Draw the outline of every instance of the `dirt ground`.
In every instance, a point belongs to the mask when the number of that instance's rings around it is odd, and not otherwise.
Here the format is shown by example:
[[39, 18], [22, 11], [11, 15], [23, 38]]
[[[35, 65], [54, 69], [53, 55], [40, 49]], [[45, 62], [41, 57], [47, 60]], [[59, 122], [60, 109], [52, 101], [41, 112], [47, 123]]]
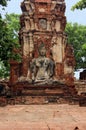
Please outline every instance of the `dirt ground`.
[[0, 107], [0, 130], [86, 130], [86, 107], [80, 107], [77, 105], [69, 105], [65, 104], [59, 105], [55, 104], [55, 105], [21, 105], [8, 106], [10, 105], [4, 107]]

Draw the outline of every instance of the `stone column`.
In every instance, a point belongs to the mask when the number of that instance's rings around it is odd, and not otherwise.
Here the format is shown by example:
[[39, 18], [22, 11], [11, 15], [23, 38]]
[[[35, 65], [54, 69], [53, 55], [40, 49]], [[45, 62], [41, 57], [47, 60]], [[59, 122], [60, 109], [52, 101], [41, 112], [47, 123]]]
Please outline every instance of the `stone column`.
[[55, 40], [56, 40], [52, 48], [53, 58], [56, 63], [62, 63], [62, 37], [61, 36], [57, 36]]
[[31, 28], [30, 19], [28, 18], [29, 19], [25, 19], [25, 24], [26, 30], [30, 30]]
[[48, 19], [47, 22], [47, 30], [50, 31], [51, 31], [51, 25], [50, 27], [51, 21], [51, 19]]
[[23, 75], [25, 77], [26, 77], [28, 72], [28, 68], [29, 56], [30, 49], [29, 44], [29, 38], [27, 33], [24, 33], [23, 38], [23, 67], [22, 65], [23, 69], [22, 67]]
[[32, 57], [32, 53], [34, 49], [33, 36], [33, 34], [31, 33], [29, 33], [29, 44], [30, 54], [29, 52], [30, 56], [31, 57]]
[[56, 32], [60, 31], [61, 29], [61, 21], [57, 20], [56, 20], [55, 24], [55, 28]]
[[34, 21], [33, 18], [30, 18], [31, 30], [34, 30], [35, 29], [34, 25]]

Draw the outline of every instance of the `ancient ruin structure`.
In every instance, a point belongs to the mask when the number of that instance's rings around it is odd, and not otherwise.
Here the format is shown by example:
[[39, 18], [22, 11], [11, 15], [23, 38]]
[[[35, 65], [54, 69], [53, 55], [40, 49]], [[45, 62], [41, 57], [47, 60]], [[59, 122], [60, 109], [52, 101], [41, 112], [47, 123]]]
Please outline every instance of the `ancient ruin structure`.
[[65, 33], [66, 20], [65, 11], [66, 6], [64, 0], [24, 0], [21, 4], [22, 14], [20, 18], [20, 23], [21, 27], [19, 33], [19, 42], [21, 46], [21, 52], [22, 58], [21, 62], [19, 62], [12, 60], [10, 63], [11, 68], [10, 79], [9, 84], [13, 93], [14, 97], [12, 101], [16, 103], [20, 102], [25, 104], [36, 103], [41, 102], [39, 103], [57, 102], [72, 101], [74, 96], [76, 95], [76, 91], [74, 87], [74, 79], [73, 74], [75, 63], [74, 55], [72, 46], [67, 43], [67, 36]]
[[31, 65], [32, 60], [35, 58], [35, 59], [39, 57], [39, 46], [44, 43], [44, 47], [46, 51], [46, 55], [45, 57], [53, 61], [55, 65], [54, 69], [53, 70], [53, 79], [64, 82], [68, 83], [73, 84], [73, 71], [75, 63], [73, 52], [73, 48], [67, 43], [67, 37], [64, 31], [65, 29], [66, 24], [65, 9], [66, 8], [64, 0], [24, 0], [21, 5], [22, 12], [23, 12], [20, 18], [21, 29], [20, 30], [19, 35], [19, 39], [21, 47], [22, 53], [22, 60], [21, 64], [19, 64], [16, 62], [14, 63], [13, 61], [11, 64], [11, 75], [10, 82], [13, 83], [17, 82], [19, 78], [21, 76], [25, 78], [26, 76], [29, 80], [30, 79], [32, 78]]

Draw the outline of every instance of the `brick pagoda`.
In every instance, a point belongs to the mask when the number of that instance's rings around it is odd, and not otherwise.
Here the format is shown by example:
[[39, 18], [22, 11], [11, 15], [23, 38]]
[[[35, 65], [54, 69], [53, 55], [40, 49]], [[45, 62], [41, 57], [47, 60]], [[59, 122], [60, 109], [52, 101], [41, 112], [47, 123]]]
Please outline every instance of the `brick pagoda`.
[[[27, 104], [34, 103], [39, 103], [37, 102], [43, 103], [51, 101], [53, 102], [57, 102], [61, 99], [65, 101], [69, 99], [72, 100], [73, 94], [75, 97], [76, 92], [74, 86], [74, 77], [73, 77], [75, 62], [72, 46], [67, 43], [67, 36], [65, 33], [66, 20], [65, 11], [66, 6], [64, 0], [24, 0], [21, 4], [22, 14], [20, 17], [20, 23], [21, 27], [19, 33], [19, 41], [21, 48], [22, 59], [21, 63], [15, 62], [17, 61], [12, 61], [10, 62], [11, 68], [10, 81], [9, 83], [14, 93], [18, 96], [20, 95], [20, 97], [15, 97], [18, 98], [23, 98]], [[41, 82], [43, 78], [44, 80], [45, 81]], [[39, 53], [40, 51], [40, 55], [39, 57]]]

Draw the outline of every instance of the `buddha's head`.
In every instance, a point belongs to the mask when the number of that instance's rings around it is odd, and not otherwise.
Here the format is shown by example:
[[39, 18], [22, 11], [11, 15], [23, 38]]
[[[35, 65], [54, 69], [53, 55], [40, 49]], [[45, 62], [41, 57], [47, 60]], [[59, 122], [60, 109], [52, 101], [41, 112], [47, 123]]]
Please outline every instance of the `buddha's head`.
[[46, 49], [44, 43], [41, 43], [38, 49], [39, 51], [39, 55], [43, 57], [44, 56], [46, 56]]

